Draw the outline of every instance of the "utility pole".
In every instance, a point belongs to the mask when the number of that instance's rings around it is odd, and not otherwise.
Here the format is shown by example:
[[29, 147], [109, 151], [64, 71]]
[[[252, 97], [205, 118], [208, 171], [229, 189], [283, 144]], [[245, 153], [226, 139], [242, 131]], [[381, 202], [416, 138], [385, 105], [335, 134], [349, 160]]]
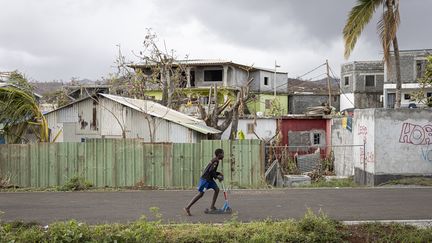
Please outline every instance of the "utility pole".
[[274, 99], [276, 99], [276, 91], [277, 93], [276, 88], [276, 71], [277, 67], [281, 67], [278, 65], [277, 64], [276, 59], [275, 61], [274, 76], [274, 83], [273, 81], [274, 85]]
[[328, 91], [329, 95], [328, 104], [330, 108], [331, 106], [331, 88], [330, 79], [329, 68], [328, 59], [326, 59], [326, 63], [327, 77]]

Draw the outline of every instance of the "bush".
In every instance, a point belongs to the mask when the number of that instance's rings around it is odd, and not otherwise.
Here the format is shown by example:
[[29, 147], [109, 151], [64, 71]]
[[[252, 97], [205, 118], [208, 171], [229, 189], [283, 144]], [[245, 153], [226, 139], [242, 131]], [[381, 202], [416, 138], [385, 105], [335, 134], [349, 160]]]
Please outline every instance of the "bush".
[[76, 177], [78, 176], [70, 178], [63, 186], [58, 187], [58, 190], [61, 191], [73, 191], [86, 190], [92, 187], [92, 184], [88, 181], [81, 177]]

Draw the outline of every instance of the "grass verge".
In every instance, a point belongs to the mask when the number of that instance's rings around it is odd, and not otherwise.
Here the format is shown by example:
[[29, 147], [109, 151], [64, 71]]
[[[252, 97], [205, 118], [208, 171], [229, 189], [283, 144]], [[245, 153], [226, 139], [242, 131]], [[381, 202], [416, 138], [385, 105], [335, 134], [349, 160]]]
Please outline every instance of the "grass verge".
[[394, 180], [392, 180], [388, 182], [383, 184], [384, 185], [411, 185], [428, 186], [432, 186], [432, 178], [422, 177], [413, 177], [409, 178], [405, 178]]
[[162, 224], [160, 220], [151, 223], [144, 218], [127, 225], [117, 224], [89, 225], [72, 220], [72, 221], [54, 223], [47, 226], [36, 225], [32, 223], [13, 222], [0, 224], [0, 242], [375, 242], [379, 241], [390, 242], [432, 242], [432, 228], [421, 229], [410, 226], [396, 225], [369, 224], [353, 226], [345, 226], [321, 213], [315, 214], [309, 210], [302, 219], [277, 221], [268, 220], [249, 223], [240, 223], [235, 217], [221, 225], [201, 224]]

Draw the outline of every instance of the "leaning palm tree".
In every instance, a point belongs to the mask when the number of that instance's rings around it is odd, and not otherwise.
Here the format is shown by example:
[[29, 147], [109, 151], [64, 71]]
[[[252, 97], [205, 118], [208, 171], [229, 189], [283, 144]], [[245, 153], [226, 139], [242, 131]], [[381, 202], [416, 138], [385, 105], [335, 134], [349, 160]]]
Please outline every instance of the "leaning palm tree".
[[357, 0], [357, 4], [352, 9], [349, 14], [347, 21], [343, 30], [344, 41], [345, 45], [345, 52], [344, 54], [346, 59], [350, 56], [351, 52], [354, 48], [357, 40], [364, 28], [370, 21], [376, 9], [383, 5], [383, 13], [377, 25], [378, 33], [382, 44], [384, 56], [384, 61], [389, 72], [392, 70], [392, 66], [390, 62], [390, 57], [391, 45], [393, 48], [395, 58], [396, 86], [395, 108], [400, 108], [401, 100], [401, 84], [400, 63], [399, 48], [396, 34], [400, 22], [399, 7], [399, 0]]
[[13, 134], [8, 134], [13, 138], [12, 143], [15, 143], [21, 140], [24, 132], [28, 129], [33, 129], [40, 142], [48, 142], [49, 139], [48, 134], [48, 127], [47, 122], [40, 109], [33, 95], [30, 93], [13, 86], [0, 87], [0, 123], [3, 123], [5, 130], [13, 131]]

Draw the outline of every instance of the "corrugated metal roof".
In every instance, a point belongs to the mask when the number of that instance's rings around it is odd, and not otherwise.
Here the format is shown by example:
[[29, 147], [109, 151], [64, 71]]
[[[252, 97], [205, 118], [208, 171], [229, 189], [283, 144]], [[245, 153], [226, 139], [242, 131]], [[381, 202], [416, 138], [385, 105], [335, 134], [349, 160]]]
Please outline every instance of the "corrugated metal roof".
[[134, 99], [120, 96], [105, 94], [98, 94], [104, 97], [119, 103], [136, 110], [142, 112], [146, 113], [153, 116], [168, 120], [173, 122], [204, 134], [216, 134], [222, 132], [218, 130], [207, 126], [202, 120], [198, 119], [192, 117], [164, 106], [155, 102], [146, 100]]

